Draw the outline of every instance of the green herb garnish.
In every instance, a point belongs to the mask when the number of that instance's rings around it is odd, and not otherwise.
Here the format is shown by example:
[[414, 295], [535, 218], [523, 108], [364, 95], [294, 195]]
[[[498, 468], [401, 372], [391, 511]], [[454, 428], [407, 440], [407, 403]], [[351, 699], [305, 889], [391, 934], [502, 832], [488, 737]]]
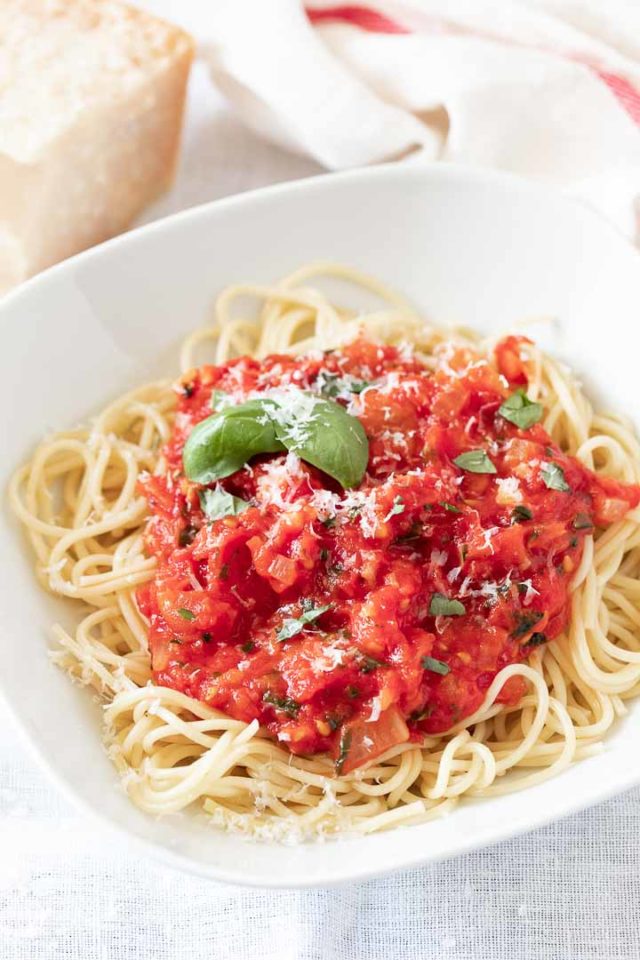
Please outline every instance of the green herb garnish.
[[534, 632], [524, 646], [528, 647], [531, 646], [537, 646], [546, 643], [547, 638], [545, 634], [541, 632]]
[[252, 652], [255, 648], [255, 643], [252, 641], [248, 641], [243, 643], [240, 648], [243, 652], [248, 653]]
[[465, 614], [465, 606], [458, 600], [447, 598], [444, 594], [436, 592], [432, 595], [429, 609], [429, 613], [433, 616], [459, 616]]
[[256, 454], [291, 451], [307, 462], [328, 474], [345, 488], [356, 487], [361, 481], [367, 468], [369, 444], [362, 424], [335, 401], [306, 395], [300, 391], [300, 399], [309, 399], [310, 405], [301, 414], [296, 401], [289, 404], [269, 397], [226, 408], [198, 423], [188, 436], [183, 452], [183, 463], [186, 476], [196, 483], [207, 484], [230, 475], [240, 469]]
[[329, 610], [334, 605], [330, 604], [318, 607], [308, 606], [305, 610], [305, 601], [303, 601], [303, 611], [299, 617], [285, 619], [283, 623], [276, 633], [276, 639], [280, 642], [291, 638], [299, 634], [308, 626], [314, 623], [321, 615]]
[[506, 399], [499, 408], [498, 413], [505, 419], [522, 429], [527, 429], [541, 420], [544, 412], [542, 404], [530, 400], [523, 389], [519, 389]]
[[340, 739], [339, 750], [339, 754], [335, 766], [336, 771], [339, 775], [341, 773], [349, 752], [351, 745], [352, 735], [349, 729], [343, 731]]
[[453, 460], [454, 464], [465, 471], [478, 474], [494, 474], [498, 471], [484, 450], [472, 450], [461, 454]]
[[366, 674], [373, 672], [377, 668], [387, 666], [382, 662], [366, 654], [361, 654], [358, 659], [359, 668], [361, 673]]
[[530, 632], [533, 628], [543, 617], [544, 613], [536, 611], [532, 611], [527, 613], [516, 613], [516, 626], [510, 635], [511, 638], [516, 639], [523, 637]]
[[213, 489], [207, 489], [200, 491], [199, 496], [201, 507], [208, 519], [213, 521], [228, 516], [236, 516], [248, 509], [250, 504], [246, 501], [229, 493], [218, 485]]
[[296, 718], [301, 708], [301, 704], [297, 701], [289, 697], [281, 697], [268, 691], [263, 694], [263, 702], [268, 703], [292, 717]]
[[443, 507], [446, 511], [457, 514], [461, 514], [462, 510], [450, 503], [442, 501], [438, 504]]
[[560, 466], [553, 462], [549, 462], [542, 464], [541, 471], [545, 486], [549, 489], [570, 493], [571, 489], [567, 482], [563, 471]]
[[403, 498], [398, 494], [394, 499], [393, 504], [390, 510], [384, 519], [385, 522], [395, 515], [398, 515], [403, 513], [405, 509]]
[[522, 523], [532, 519], [533, 515], [532, 511], [526, 506], [522, 505], [518, 505], [512, 510], [511, 516], [514, 522]]
[[178, 536], [178, 544], [182, 549], [190, 545], [198, 532], [198, 530], [194, 525], [189, 524], [181, 530]]
[[195, 614], [187, 608], [179, 608], [177, 611], [181, 618], [187, 621], [191, 621], [195, 620]]
[[591, 519], [588, 514], [584, 513], [578, 513], [575, 518], [573, 522], [573, 528], [576, 530], [586, 529], [590, 529], [593, 527], [593, 523]]
[[450, 667], [443, 661], [429, 656], [425, 656], [421, 660], [422, 667], [426, 670], [444, 676], [450, 672]]

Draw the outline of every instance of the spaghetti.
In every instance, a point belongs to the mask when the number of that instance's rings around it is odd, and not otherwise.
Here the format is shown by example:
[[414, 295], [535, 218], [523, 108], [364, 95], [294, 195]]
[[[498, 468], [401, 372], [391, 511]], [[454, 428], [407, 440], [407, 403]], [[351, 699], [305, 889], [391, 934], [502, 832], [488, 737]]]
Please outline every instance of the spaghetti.
[[[177, 393], [169, 381], [142, 386], [112, 403], [86, 427], [60, 433], [42, 443], [11, 483], [11, 502], [35, 550], [38, 578], [46, 589], [81, 604], [85, 615], [73, 632], [56, 625], [54, 659], [78, 680], [94, 687], [104, 700], [105, 741], [132, 802], [152, 814], [170, 813], [197, 804], [217, 826], [278, 839], [350, 831], [366, 833], [435, 817], [453, 808], [460, 798], [508, 793], [555, 775], [572, 763], [601, 749], [605, 734], [625, 709], [624, 701], [640, 692], [640, 509], [632, 499], [597, 531], [583, 531], [572, 570], [569, 623], [550, 641], [529, 647], [526, 662], [511, 662], [492, 676], [478, 707], [445, 730], [412, 729], [412, 735], [367, 763], [336, 775], [335, 758], [325, 752], [296, 755], [274, 740], [257, 719], [247, 723], [156, 679], [149, 652], [149, 612], [139, 600], [158, 572], [158, 558], [148, 548], [149, 506], [142, 492], [147, 478], [167, 475], [166, 452], [176, 429]], [[496, 345], [465, 331], [452, 333], [424, 323], [405, 300], [376, 281], [338, 265], [316, 264], [301, 269], [273, 287], [239, 286], [226, 289], [217, 300], [215, 324], [190, 335], [181, 352], [181, 369], [190, 372], [203, 348], [212, 349], [217, 366], [239, 356], [299, 355], [344, 348], [363, 337], [369, 342], [398, 346], [402, 356], [410, 343], [421, 366], [435, 371], [445, 349], [491, 360]], [[560, 450], [597, 474], [629, 485], [640, 482], [640, 448], [630, 425], [620, 417], [596, 414], [566, 368], [527, 343], [527, 398], [544, 406], [544, 428]], [[381, 309], [361, 315], [335, 307], [308, 281], [322, 273], [357, 284], [381, 299]], [[248, 297], [261, 304], [256, 318], [235, 313]]]

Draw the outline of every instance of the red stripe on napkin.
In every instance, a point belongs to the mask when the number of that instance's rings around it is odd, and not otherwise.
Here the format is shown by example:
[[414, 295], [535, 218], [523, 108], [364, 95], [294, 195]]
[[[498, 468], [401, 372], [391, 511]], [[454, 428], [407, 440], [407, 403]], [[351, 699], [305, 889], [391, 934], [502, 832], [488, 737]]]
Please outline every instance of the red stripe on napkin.
[[411, 31], [385, 15], [371, 8], [358, 5], [343, 5], [326, 8], [306, 8], [307, 15], [312, 23], [340, 22], [349, 24], [370, 32], [392, 34], [407, 34]]
[[[333, 7], [313, 8], [307, 7], [306, 11], [310, 21], [315, 24], [337, 22], [349, 24], [370, 32], [385, 34], [409, 34], [413, 32], [405, 26], [370, 7], [359, 5], [342, 5]], [[634, 121], [640, 126], [640, 92], [625, 77], [599, 69], [596, 65], [586, 62], [581, 58], [565, 54], [565, 58], [580, 62], [591, 69], [608, 88], [616, 98], [621, 106]], [[547, 50], [559, 56], [564, 55], [557, 50]]]

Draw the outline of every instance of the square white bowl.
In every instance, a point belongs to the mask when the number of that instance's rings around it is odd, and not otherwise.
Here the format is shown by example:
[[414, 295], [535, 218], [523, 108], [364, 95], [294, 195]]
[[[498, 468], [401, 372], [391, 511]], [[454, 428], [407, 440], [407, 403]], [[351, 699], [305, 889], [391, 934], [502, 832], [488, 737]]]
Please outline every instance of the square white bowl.
[[[431, 318], [498, 332], [526, 317], [557, 317], [544, 336], [552, 350], [569, 362], [596, 403], [631, 414], [640, 427], [638, 364], [640, 297], [640, 257], [595, 214], [547, 190], [509, 176], [441, 165], [428, 168], [382, 167], [279, 186], [200, 207], [137, 230], [57, 266], [22, 287], [0, 304], [0, 397], [3, 411], [2, 484], [45, 432], [77, 424], [123, 390], [156, 375], [177, 373], [176, 345], [189, 330], [207, 320], [217, 291], [233, 281], [273, 281], [306, 261], [321, 258], [341, 261], [372, 273], [404, 292]], [[1, 689], [41, 759], [74, 800], [170, 863], [220, 880], [276, 887], [322, 885], [371, 876], [459, 853], [534, 827], [640, 782], [640, 702], [608, 738], [603, 754], [577, 764], [555, 779], [511, 796], [464, 802], [445, 819], [367, 837], [279, 848], [218, 832], [188, 815], [157, 820], [141, 813], [128, 801], [100, 744], [100, 708], [87, 690], [75, 686], [47, 660], [48, 631], [53, 620], [68, 621], [74, 615], [66, 602], [52, 600], [36, 585], [27, 544], [5, 505], [0, 541], [4, 567], [0, 585]]]

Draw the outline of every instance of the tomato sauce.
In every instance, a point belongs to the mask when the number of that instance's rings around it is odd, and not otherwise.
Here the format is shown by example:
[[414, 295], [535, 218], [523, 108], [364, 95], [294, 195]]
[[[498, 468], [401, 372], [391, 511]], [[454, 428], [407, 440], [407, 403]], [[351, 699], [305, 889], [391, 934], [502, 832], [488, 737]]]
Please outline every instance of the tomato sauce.
[[[640, 501], [640, 489], [598, 477], [557, 447], [539, 423], [522, 429], [498, 412], [507, 398], [528, 383], [527, 339], [510, 336], [499, 343], [491, 363], [468, 349], [442, 345], [429, 369], [406, 350], [360, 340], [344, 348], [297, 359], [272, 355], [261, 362], [247, 357], [191, 371], [176, 388], [179, 397], [174, 431], [165, 449], [166, 471], [140, 481], [151, 512], [145, 534], [147, 551], [159, 561], [154, 578], [137, 592], [139, 607], [149, 620], [153, 679], [244, 721], [256, 720], [295, 754], [332, 753], [338, 772], [349, 771], [395, 744], [444, 731], [479, 708], [494, 677], [505, 665], [524, 661], [537, 646], [557, 636], [568, 624], [570, 583], [581, 558], [585, 535], [620, 518]], [[248, 503], [243, 512], [211, 520], [202, 512], [201, 488], [184, 477], [182, 449], [193, 426], [216, 410], [221, 396], [234, 403], [283, 387], [324, 393], [361, 421], [369, 441], [369, 464], [362, 484], [350, 492], [291, 453], [262, 455], [219, 483], [222, 489]], [[474, 472], [453, 462], [464, 453], [487, 458], [496, 473]], [[504, 685], [497, 700], [515, 705], [525, 690], [517, 676]]]

